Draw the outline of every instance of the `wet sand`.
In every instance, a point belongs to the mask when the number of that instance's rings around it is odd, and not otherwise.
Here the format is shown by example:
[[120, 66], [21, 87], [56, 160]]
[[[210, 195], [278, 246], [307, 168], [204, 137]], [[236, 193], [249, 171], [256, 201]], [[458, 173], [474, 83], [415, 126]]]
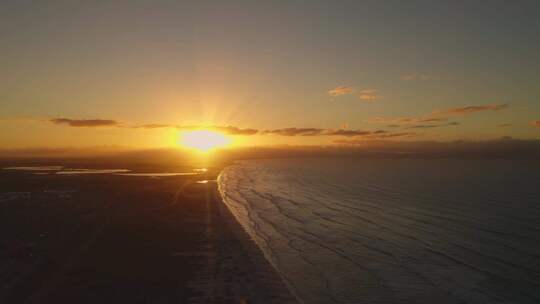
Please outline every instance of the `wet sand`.
[[[138, 176], [92, 175], [71, 176], [53, 175], [37, 175], [21, 172], [0, 172], [0, 193], [10, 193], [7, 199], [0, 202], [0, 303], [296, 303], [278, 275], [220, 200], [215, 182], [197, 183], [201, 176], [172, 176], [153, 178]], [[203, 178], [210, 180], [216, 179], [217, 170], [210, 170]]]

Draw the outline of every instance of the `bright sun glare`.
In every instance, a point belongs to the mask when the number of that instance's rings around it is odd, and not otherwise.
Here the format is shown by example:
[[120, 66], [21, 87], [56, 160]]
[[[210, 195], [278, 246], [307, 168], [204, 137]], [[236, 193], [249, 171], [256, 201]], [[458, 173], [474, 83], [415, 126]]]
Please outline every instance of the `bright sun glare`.
[[223, 134], [217, 132], [206, 130], [196, 130], [192, 131], [185, 131], [180, 134], [180, 145], [203, 152], [207, 152], [213, 149], [227, 146], [231, 141], [228, 137]]

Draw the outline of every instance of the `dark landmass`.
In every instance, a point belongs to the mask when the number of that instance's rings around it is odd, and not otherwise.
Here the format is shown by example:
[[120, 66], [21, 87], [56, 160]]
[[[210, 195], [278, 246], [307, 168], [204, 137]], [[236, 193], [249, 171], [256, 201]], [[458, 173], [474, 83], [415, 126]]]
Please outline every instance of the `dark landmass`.
[[[428, 141], [350, 140], [348, 144], [335, 144], [327, 146], [269, 146], [222, 149], [213, 154], [211, 158], [213, 164], [220, 164], [242, 159], [281, 158], [326, 157], [369, 158], [451, 158], [474, 159], [490, 158], [501, 159], [533, 159], [540, 160], [540, 139], [514, 139], [505, 137], [491, 140], [467, 141]], [[174, 165], [181, 163], [207, 162], [207, 159], [201, 159], [189, 151], [176, 148], [148, 149], [136, 150], [117, 147], [95, 147], [93, 148], [61, 148], [51, 149], [43, 148], [21, 149], [0, 149], [0, 163], [4, 160], [25, 163], [29, 162], [43, 163], [68, 162], [75, 163], [79, 162], [92, 163], [98, 166], [102, 164], [113, 163], [117, 166], [128, 165], [159, 167]]]
[[[108, 174], [62, 175], [0, 170], [0, 303], [291, 303], [295, 301], [275, 271], [226, 208], [217, 195], [215, 179], [221, 167], [213, 167], [203, 174], [191, 176], [178, 176], [154, 178], [135, 176], [120, 176]], [[43, 163], [41, 159], [39, 165], [68, 165], [74, 168], [88, 168], [89, 164], [78, 160]], [[0, 163], [4, 167], [11, 165], [36, 165], [38, 161], [26, 162], [9, 160]], [[141, 164], [138, 168], [129, 167], [136, 172], [156, 172], [156, 168]], [[178, 172], [189, 167], [179, 166], [162, 172]], [[95, 162], [94, 166], [111, 168], [110, 164]]]

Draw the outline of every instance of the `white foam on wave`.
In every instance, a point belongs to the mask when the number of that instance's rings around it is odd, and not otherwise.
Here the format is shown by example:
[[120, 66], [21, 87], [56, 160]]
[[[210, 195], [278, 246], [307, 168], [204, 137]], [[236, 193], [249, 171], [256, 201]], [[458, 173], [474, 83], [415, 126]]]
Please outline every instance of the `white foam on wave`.
[[500, 161], [400, 160], [259, 160], [241, 162], [224, 170], [219, 179], [219, 189], [227, 206], [305, 303], [420, 303], [447, 302], [490, 303], [497, 299], [518, 303], [535, 303], [540, 297], [540, 291], [535, 287], [540, 279], [540, 244], [537, 237], [540, 232], [540, 190], [537, 186], [540, 170], [531, 168], [533, 164]]

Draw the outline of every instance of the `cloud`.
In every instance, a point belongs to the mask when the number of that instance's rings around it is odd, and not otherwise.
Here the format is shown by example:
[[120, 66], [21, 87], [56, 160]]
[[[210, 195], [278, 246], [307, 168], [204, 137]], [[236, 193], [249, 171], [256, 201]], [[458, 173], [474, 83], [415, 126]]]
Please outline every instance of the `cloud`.
[[400, 133], [394, 133], [384, 134], [376, 136], [376, 138], [385, 138], [402, 137], [411, 137], [416, 135], [416, 133], [412, 132], [402, 132]]
[[254, 129], [244, 129], [233, 126], [218, 126], [210, 125], [212, 126], [196, 125], [186, 125], [164, 124], [146, 124], [142, 125], [137, 125], [129, 126], [130, 128], [141, 129], [152, 129], [167, 128], [171, 128], [181, 130], [198, 130], [203, 129], [208, 130], [212, 130], [232, 135], [253, 135], [259, 132], [258, 130]]
[[123, 124], [116, 120], [102, 119], [81, 119], [59, 118], [53, 118], [48, 121], [54, 124], [66, 125], [70, 127], [113, 127], [135, 129], [156, 129], [171, 128], [181, 130], [193, 130], [202, 129], [213, 130], [232, 135], [253, 135], [259, 132], [258, 130], [246, 128], [247, 129], [240, 128], [233, 126], [215, 126], [193, 125], [188, 125], [164, 124], [156, 123], [136, 125]]
[[269, 134], [287, 136], [344, 136], [346, 137], [363, 136], [381, 134], [388, 133], [384, 130], [377, 130], [373, 131], [365, 130], [358, 130], [336, 129], [331, 129], [309, 128], [298, 128], [294, 127], [292, 128], [277, 129], [271, 130], [266, 130], [261, 133], [265, 134]]
[[408, 129], [419, 129], [424, 128], [422, 129], [430, 128], [434, 128], [450, 126], [456, 126], [460, 124], [457, 122], [447, 122], [449, 123], [439, 124], [428, 124], [414, 125], [406, 127]]
[[363, 101], [374, 101], [382, 98], [383, 97], [379, 95], [378, 90], [372, 89], [364, 89], [359, 91], [358, 98]]
[[344, 136], [348, 137], [355, 136], [362, 136], [374, 134], [380, 134], [388, 132], [384, 130], [369, 131], [363, 130], [353, 130], [339, 129], [337, 130], [328, 130], [323, 134], [325, 135], [338, 136]]
[[445, 124], [432, 124], [435, 123], [447, 121], [451, 117], [458, 116], [462, 116], [484, 111], [497, 111], [505, 109], [510, 106], [507, 104], [490, 104], [486, 105], [480, 105], [452, 108], [445, 110], [434, 111], [431, 113], [426, 115], [415, 117], [376, 117], [368, 119], [366, 122], [374, 124], [386, 124], [390, 127], [394, 128], [399, 127], [412, 128], [410, 127], [424, 128], [456, 125], [459, 123], [452, 122]]
[[411, 124], [424, 123], [429, 123], [446, 121], [449, 119], [445, 117], [400, 117], [396, 118], [374, 117], [376, 118], [371, 118], [367, 120], [368, 123], [383, 124], [390, 124], [389, 128], [390, 127], [399, 127], [403, 125]]
[[358, 98], [363, 101], [367, 101], [368, 102], [377, 100], [382, 98], [378, 90], [374, 89], [359, 89], [349, 86], [339, 86], [326, 92], [333, 97], [337, 97], [345, 95], [357, 94]]
[[249, 128], [241, 128], [234, 126], [198, 125], [189, 125], [167, 124], [155, 123], [134, 125], [126, 124], [122, 124], [115, 120], [97, 119], [80, 119], [58, 118], [48, 120], [55, 124], [62, 124], [71, 127], [101, 127], [105, 126], [112, 127], [132, 129], [164, 129], [168, 128], [180, 130], [212, 130], [231, 135], [248, 135], [263, 134], [289, 136], [342, 136], [349, 137], [382, 134], [388, 131], [380, 130], [371, 131], [365, 130], [351, 130], [343, 128], [339, 129], [309, 128], [304, 128], [296, 127], [265, 130], [261, 130]]
[[49, 120], [52, 124], [62, 124], [67, 125], [71, 127], [118, 127], [122, 124], [115, 120], [103, 119], [80, 119], [58, 118], [54, 118]]
[[[62, 124], [71, 127], [111, 127], [129, 129], [163, 129], [168, 128], [180, 130], [212, 130], [231, 135], [241, 135], [248, 136], [257, 134], [268, 135], [291, 136], [325, 136], [348, 137], [383, 138], [409, 135], [414, 133], [391, 133], [385, 130], [358, 130], [342, 128], [338, 129], [312, 128], [293, 127], [276, 129], [262, 130], [232, 126], [200, 125], [184, 125], [155, 123], [135, 125], [123, 124], [115, 120], [99, 119], [80, 119], [58, 118], [48, 120], [55, 124]], [[412, 125], [408, 128], [428, 128], [449, 125], [455, 125], [458, 123], [450, 122], [450, 123], [438, 125]]]
[[438, 78], [437, 76], [424, 74], [418, 73], [414, 73], [410, 74], [406, 74], [401, 76], [401, 80], [408, 81], [421, 80], [423, 81], [436, 79]]
[[540, 120], [536, 120], [538, 121], [532, 121], [531, 124], [532, 125], [536, 127], [540, 127]]
[[351, 87], [347, 86], [339, 86], [335, 88], [328, 91], [327, 90], [328, 95], [333, 96], [331, 97], [336, 97], [344, 95], [352, 94], [354, 91], [355, 90]]
[[416, 133], [412, 132], [401, 132], [399, 133], [388, 133], [374, 134], [374, 133], [366, 135], [360, 138], [348, 139], [341, 139], [333, 141], [334, 143], [341, 144], [352, 145], [363, 144], [367, 142], [365, 141], [371, 140], [375, 140], [395, 138], [402, 137], [412, 137], [416, 135]]
[[144, 129], [150, 129], [169, 128], [176, 128], [176, 126], [175, 125], [165, 124], [142, 124], [144, 125], [139, 125], [129, 126], [130, 128], [139, 129], [137, 128]]
[[211, 126], [210, 129], [223, 132], [224, 133], [232, 135], [253, 135], [258, 133], [259, 132], [257, 129], [253, 129], [249, 128], [244, 129], [232, 126]]
[[485, 111], [497, 111], [505, 109], [510, 106], [507, 104], [489, 104], [487, 105], [469, 106], [463, 107], [453, 108], [441, 111], [435, 111], [430, 115], [439, 116], [462, 115]]
[[439, 122], [446, 121], [449, 119], [445, 117], [428, 117], [426, 118], [422, 118], [416, 119], [416, 122], [424, 123], [427, 122]]
[[280, 129], [268, 130], [263, 131], [264, 134], [270, 134], [286, 136], [312, 136], [321, 135], [325, 130], [326, 129], [312, 128], [299, 128], [294, 127], [290, 128], [284, 128]]

